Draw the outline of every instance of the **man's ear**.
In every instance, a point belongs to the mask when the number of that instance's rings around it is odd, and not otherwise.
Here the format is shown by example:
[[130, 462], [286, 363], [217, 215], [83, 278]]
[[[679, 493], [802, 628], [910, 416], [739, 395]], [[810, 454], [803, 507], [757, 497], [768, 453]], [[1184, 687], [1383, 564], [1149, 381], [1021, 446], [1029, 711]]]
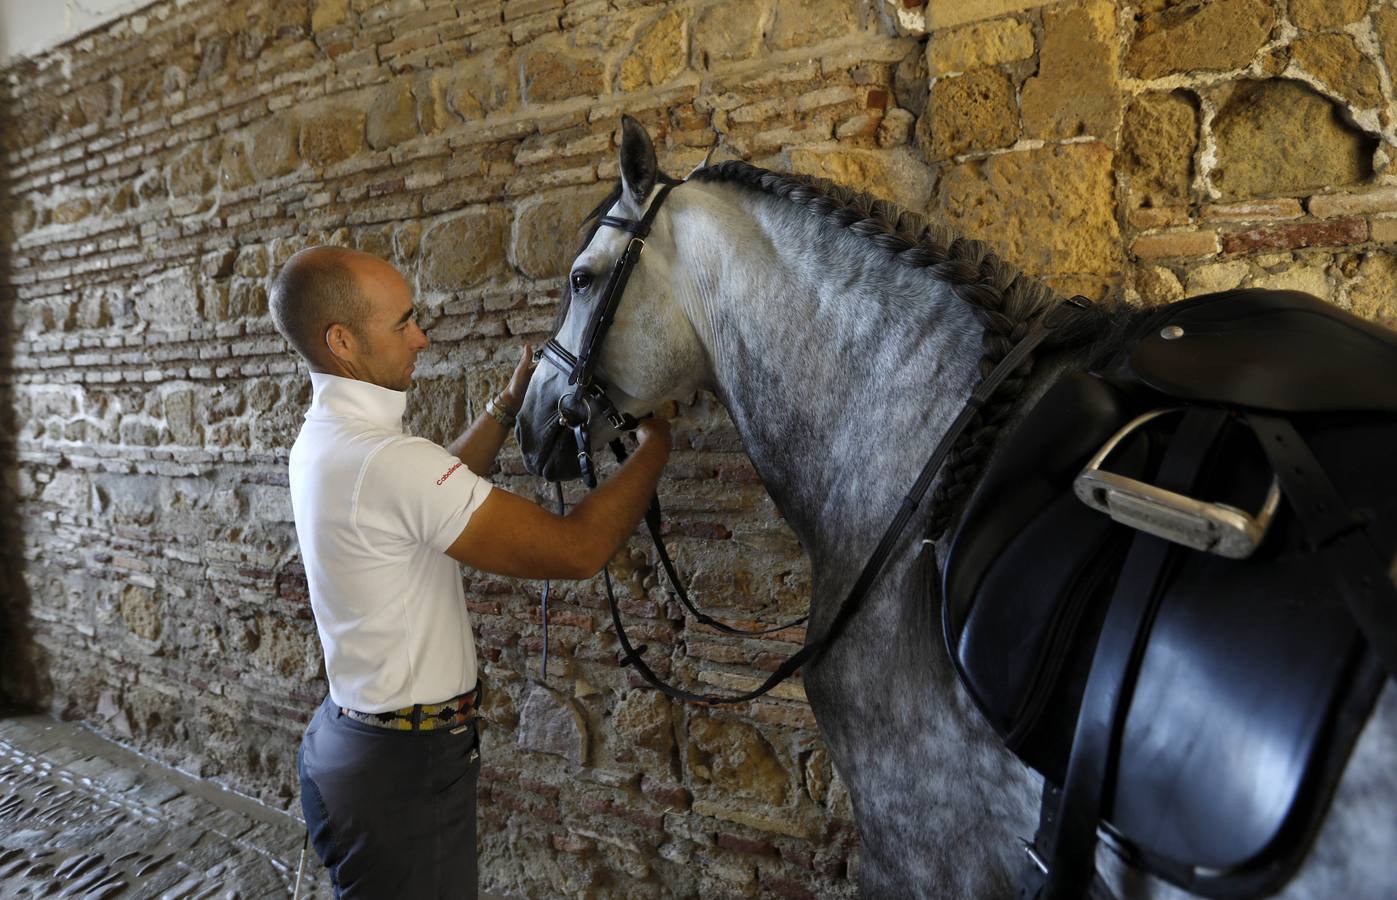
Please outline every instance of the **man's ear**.
[[625, 192], [638, 208], [643, 208], [645, 202], [655, 185], [658, 173], [656, 156], [652, 141], [645, 129], [634, 119], [628, 115], [622, 115], [622, 141], [620, 151], [620, 172]]
[[325, 343], [332, 357], [344, 363], [351, 362], [358, 350], [357, 338], [349, 328], [340, 323], [332, 323], [325, 331]]

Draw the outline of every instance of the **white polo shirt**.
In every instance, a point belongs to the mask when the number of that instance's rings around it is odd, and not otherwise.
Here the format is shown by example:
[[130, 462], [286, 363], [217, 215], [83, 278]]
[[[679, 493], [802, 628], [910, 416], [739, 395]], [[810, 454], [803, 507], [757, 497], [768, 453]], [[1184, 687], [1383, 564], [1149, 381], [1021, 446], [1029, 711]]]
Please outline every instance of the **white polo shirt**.
[[289, 458], [290, 490], [297, 534], [307, 576], [312, 607], [325, 656], [330, 695], [337, 705], [367, 712], [383, 712], [421, 703], [439, 703], [476, 686], [476, 655], [458, 564], [445, 553], [493, 487], [437, 444], [402, 433], [406, 394], [366, 382], [312, 372], [313, 400]]

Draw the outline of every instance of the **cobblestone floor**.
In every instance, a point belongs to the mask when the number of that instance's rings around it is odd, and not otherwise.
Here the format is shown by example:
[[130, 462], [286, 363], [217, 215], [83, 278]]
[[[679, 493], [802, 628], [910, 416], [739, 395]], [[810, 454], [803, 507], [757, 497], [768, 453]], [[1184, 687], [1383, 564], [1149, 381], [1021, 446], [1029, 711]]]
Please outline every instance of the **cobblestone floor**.
[[[148, 760], [77, 725], [42, 716], [0, 718], [0, 897], [163, 898], [283, 898], [291, 895], [304, 833], [297, 818]], [[331, 898], [328, 878], [312, 852], [308, 855], [302, 897]]]

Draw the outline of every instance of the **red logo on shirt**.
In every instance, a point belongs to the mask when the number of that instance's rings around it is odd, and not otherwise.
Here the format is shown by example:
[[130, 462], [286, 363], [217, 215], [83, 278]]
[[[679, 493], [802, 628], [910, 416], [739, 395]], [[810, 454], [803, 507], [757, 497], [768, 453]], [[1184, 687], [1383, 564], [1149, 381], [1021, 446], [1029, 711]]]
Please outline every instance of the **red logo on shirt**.
[[449, 468], [436, 482], [438, 486], [442, 485], [457, 469], [461, 468], [462, 463], [458, 462]]

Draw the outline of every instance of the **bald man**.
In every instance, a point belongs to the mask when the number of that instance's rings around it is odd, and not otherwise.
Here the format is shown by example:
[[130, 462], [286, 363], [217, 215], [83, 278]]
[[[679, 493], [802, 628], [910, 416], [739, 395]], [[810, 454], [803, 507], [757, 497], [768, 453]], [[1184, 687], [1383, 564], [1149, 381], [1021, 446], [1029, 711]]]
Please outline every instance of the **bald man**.
[[279, 272], [269, 295], [275, 325], [309, 367], [314, 397], [289, 458], [289, 478], [296, 528], [330, 689], [308, 726], [297, 758], [303, 810], [311, 839], [341, 898], [476, 897], [475, 801], [479, 759], [477, 660], [458, 564], [497, 574], [537, 579], [591, 578], [610, 559], [641, 519], [670, 450], [669, 425], [660, 418], [640, 423], [637, 450], [614, 476], [563, 517], [486, 481], [525, 395], [532, 372], [530, 347], [525, 345], [508, 387], [489, 401], [486, 411], [446, 448], [402, 432], [405, 394], [427, 337], [417, 323], [411, 289], [392, 265], [370, 254], [319, 246], [296, 253]]

